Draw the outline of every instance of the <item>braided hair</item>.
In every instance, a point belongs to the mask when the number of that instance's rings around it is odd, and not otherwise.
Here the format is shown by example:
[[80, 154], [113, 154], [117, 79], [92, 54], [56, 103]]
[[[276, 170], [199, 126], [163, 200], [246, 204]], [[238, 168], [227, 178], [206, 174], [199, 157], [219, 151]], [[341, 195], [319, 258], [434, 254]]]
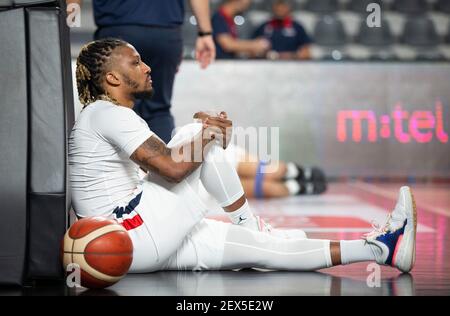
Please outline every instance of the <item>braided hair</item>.
[[91, 42], [82, 47], [81, 51], [77, 59], [76, 68], [76, 76], [78, 93], [80, 101], [85, 107], [91, 103], [101, 99], [115, 102], [107, 93], [102, 86], [103, 77], [106, 73], [107, 65], [112, 52], [115, 48], [127, 45], [125, 41], [119, 39], [109, 38]]

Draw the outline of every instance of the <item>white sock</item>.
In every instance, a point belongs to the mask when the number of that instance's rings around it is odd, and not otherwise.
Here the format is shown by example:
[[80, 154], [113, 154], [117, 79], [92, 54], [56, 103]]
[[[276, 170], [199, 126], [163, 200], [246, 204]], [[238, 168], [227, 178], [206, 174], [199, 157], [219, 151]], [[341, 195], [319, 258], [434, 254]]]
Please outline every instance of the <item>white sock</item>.
[[295, 180], [288, 180], [284, 182], [288, 190], [290, 195], [297, 195], [300, 191], [301, 188], [299, 182]]
[[299, 174], [299, 170], [295, 163], [291, 162], [287, 162], [286, 167], [286, 173], [284, 177], [287, 179], [295, 179]]
[[233, 224], [237, 225], [241, 225], [252, 229], [257, 229], [257, 221], [249, 206], [248, 201], [244, 201], [246, 202], [238, 209], [232, 212], [228, 212], [227, 214], [228, 214]]
[[341, 240], [340, 243], [341, 257], [341, 261], [343, 265], [353, 263], [367, 261], [375, 261], [374, 251], [382, 251], [376, 246], [374, 246], [368, 243], [364, 240]]

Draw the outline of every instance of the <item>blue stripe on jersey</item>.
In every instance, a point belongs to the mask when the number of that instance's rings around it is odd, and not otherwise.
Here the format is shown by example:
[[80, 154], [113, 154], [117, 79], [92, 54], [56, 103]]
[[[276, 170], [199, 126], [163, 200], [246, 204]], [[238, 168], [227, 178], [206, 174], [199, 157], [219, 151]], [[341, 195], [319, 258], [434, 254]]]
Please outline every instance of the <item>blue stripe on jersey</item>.
[[127, 206], [123, 207], [116, 207], [116, 208], [113, 212], [115, 215], [116, 213], [116, 218], [122, 218], [124, 214], [129, 214], [134, 211], [137, 206], [140, 202], [141, 196], [142, 196], [142, 192], [136, 196], [136, 197], [131, 200]]

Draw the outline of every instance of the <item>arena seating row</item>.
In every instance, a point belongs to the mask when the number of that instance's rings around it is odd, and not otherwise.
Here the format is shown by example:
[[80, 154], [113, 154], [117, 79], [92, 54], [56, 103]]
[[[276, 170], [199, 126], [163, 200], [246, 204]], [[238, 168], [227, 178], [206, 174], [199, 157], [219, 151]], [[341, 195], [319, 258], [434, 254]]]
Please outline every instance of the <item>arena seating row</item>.
[[[314, 41], [312, 58], [316, 60], [384, 60], [388, 61], [397, 60], [405, 61], [424, 60], [450, 60], [450, 0], [292, 0], [294, 4], [293, 16], [305, 29]], [[241, 37], [249, 38], [257, 26], [270, 18], [270, 5], [273, 0], [253, 0], [251, 8], [242, 16], [236, 17], [235, 22]], [[71, 29], [72, 57], [76, 57], [81, 46], [86, 42], [91, 40], [96, 27], [93, 18], [91, 1], [86, 0], [83, 8], [81, 28], [75, 28]], [[197, 32], [195, 18], [187, 5], [185, 21], [183, 26], [184, 46], [184, 57], [188, 59], [193, 58], [193, 50]], [[381, 6], [381, 28], [368, 28], [366, 21], [368, 13], [366, 10], [368, 3], [378, 2]], [[212, 13], [219, 7], [221, 0], [211, 0]]]
[[[446, 0], [291, 0], [294, 10], [300, 10], [323, 14], [327, 14], [344, 10], [365, 14], [368, 4], [373, 3], [378, 3], [381, 7], [383, 11], [392, 11], [407, 14], [419, 14], [427, 11], [431, 12], [434, 11], [450, 13], [450, 1]], [[263, 11], [270, 12], [272, 0], [253, 0], [252, 3], [251, 10], [256, 11]], [[211, 0], [211, 7], [215, 9], [220, 6], [221, 0]]]
[[[391, 1], [391, 5], [384, 1], [378, 1], [382, 6], [381, 19], [381, 27], [368, 27], [366, 5], [375, 1], [368, 0], [353, 0], [345, 2], [323, 0], [297, 1], [293, 15], [296, 21], [302, 24], [306, 31], [314, 40], [313, 59], [400, 60], [450, 60], [450, 16], [448, 8], [449, 1]], [[239, 33], [242, 38], [251, 38], [254, 31], [260, 24], [270, 19], [270, 0], [264, 1], [255, 1], [251, 9], [242, 16], [236, 17], [235, 21]], [[196, 21], [192, 13], [188, 11], [184, 25], [185, 57], [191, 59], [196, 35]], [[418, 10], [421, 8], [434, 8], [435, 11]], [[212, 1], [214, 8], [221, 1]], [[334, 57], [326, 52], [334, 52]]]

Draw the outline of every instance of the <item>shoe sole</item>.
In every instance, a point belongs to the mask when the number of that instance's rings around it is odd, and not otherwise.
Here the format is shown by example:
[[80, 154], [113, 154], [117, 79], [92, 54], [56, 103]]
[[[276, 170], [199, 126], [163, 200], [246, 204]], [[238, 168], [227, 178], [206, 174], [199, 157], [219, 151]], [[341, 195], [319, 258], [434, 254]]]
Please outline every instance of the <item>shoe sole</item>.
[[[401, 271], [405, 273], [411, 271], [415, 263], [416, 242], [417, 222], [417, 211], [414, 196], [410, 188], [408, 188], [409, 198], [410, 196], [412, 207], [412, 214], [407, 214], [407, 223], [401, 244], [397, 255], [395, 261], [396, 262], [395, 266]], [[413, 226], [411, 230], [411, 228], [411, 222]]]

